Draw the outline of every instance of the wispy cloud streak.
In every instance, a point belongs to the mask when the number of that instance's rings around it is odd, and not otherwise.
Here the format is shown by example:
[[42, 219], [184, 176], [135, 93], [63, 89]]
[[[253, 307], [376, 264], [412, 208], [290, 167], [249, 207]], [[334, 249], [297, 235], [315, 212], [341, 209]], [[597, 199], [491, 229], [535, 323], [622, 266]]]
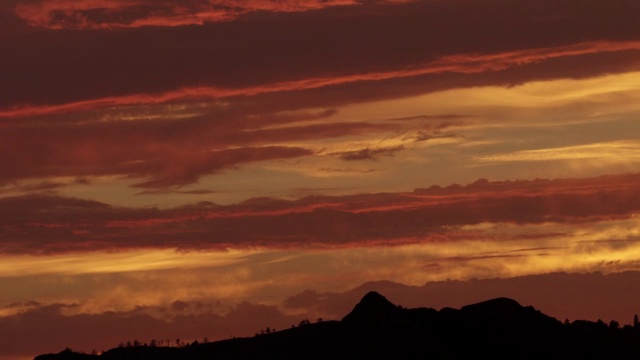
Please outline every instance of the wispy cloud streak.
[[85, 111], [99, 108], [148, 104], [161, 104], [180, 101], [190, 101], [206, 99], [215, 100], [243, 96], [253, 96], [263, 94], [307, 90], [353, 83], [377, 81], [418, 76], [430, 74], [452, 73], [469, 74], [500, 71], [511, 67], [563, 57], [622, 51], [640, 50], [640, 41], [614, 42], [598, 41], [565, 46], [490, 54], [465, 54], [448, 56], [431, 63], [414, 66], [408, 69], [366, 73], [332, 77], [311, 78], [240, 88], [200, 87], [189, 87], [158, 94], [140, 94], [119, 96], [54, 105], [16, 107], [0, 110], [0, 118], [15, 118], [56, 114], [78, 111]]
[[283, 12], [297, 12], [315, 10], [331, 6], [354, 5], [360, 3], [353, 0], [333, 0], [323, 1], [313, 0], [309, 1], [291, 0], [284, 1], [250, 0], [233, 1], [225, 0], [212, 0], [204, 1], [190, 0], [177, 3], [172, 1], [153, 1], [145, 0], [129, 1], [117, 0], [111, 1], [95, 0], [83, 1], [51, 0], [42, 0], [33, 3], [17, 4], [15, 11], [19, 17], [33, 26], [51, 29], [102, 29], [135, 28], [147, 26], [156, 26], [169, 27], [191, 25], [202, 25], [208, 22], [219, 22], [235, 20], [242, 15], [258, 11]]

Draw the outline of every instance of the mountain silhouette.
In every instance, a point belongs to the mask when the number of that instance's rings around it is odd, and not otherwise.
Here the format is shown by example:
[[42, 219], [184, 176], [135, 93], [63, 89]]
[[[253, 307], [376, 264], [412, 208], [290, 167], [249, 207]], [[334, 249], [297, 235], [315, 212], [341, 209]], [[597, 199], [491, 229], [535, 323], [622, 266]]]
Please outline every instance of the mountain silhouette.
[[349, 314], [348, 314], [341, 320], [344, 322], [358, 323], [359, 322], [370, 324], [376, 322], [384, 322], [401, 316], [402, 310], [397, 306], [392, 303], [383, 296], [375, 291], [371, 291], [365, 295]]
[[510, 298], [498, 298], [464, 306], [460, 309], [444, 308], [439, 311], [431, 308], [419, 308], [405, 309], [392, 303], [379, 293], [373, 291], [366, 294], [342, 320], [313, 323], [303, 322], [297, 327], [248, 338], [238, 338], [203, 344], [192, 344], [181, 347], [134, 346], [113, 348], [100, 355], [89, 355], [66, 350], [57, 354], [37, 355], [36, 360], [122, 360], [227, 359], [449, 359], [487, 358], [492, 359], [640, 359], [640, 327], [610, 327], [601, 322], [575, 321], [570, 324], [563, 324], [555, 318], [545, 315], [531, 306], [523, 306]]

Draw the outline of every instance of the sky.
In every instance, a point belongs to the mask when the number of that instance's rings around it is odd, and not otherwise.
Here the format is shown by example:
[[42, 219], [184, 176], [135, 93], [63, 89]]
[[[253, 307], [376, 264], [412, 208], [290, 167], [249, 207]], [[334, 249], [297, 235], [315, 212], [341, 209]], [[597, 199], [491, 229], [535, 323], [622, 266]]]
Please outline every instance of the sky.
[[218, 339], [255, 334], [266, 327], [284, 329], [305, 319], [341, 319], [368, 290], [376, 290], [402, 306], [455, 307], [504, 295], [558, 318], [629, 322], [640, 309], [640, 29], [640, 2], [627, 0], [5, 0], [0, 3], [0, 346], [1, 360], [28, 359], [69, 347], [80, 351], [105, 350], [127, 341]]

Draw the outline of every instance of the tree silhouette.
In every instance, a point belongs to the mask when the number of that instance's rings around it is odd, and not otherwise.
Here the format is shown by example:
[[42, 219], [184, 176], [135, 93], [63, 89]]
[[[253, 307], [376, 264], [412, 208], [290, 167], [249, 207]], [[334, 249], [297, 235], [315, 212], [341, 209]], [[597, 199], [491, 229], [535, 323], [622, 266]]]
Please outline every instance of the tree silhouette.
[[617, 330], [621, 327], [620, 326], [619, 322], [615, 320], [611, 320], [609, 324], [609, 328], [613, 330]]
[[636, 329], [638, 327], [639, 323], [638, 314], [635, 314], [634, 316], [633, 325]]

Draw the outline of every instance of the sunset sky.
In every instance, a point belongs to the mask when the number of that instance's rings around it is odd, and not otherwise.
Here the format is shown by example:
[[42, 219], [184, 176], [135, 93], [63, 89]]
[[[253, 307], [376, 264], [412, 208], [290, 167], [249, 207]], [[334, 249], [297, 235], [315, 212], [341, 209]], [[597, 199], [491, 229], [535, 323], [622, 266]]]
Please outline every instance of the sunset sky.
[[308, 318], [341, 319], [367, 290], [376, 290], [402, 306], [453, 307], [506, 295], [558, 318], [630, 322], [640, 307], [640, 1], [627, 0], [1, 0], [0, 5], [0, 360], [24, 359], [69, 347], [84, 351], [108, 349], [128, 340], [227, 338], [252, 335], [265, 327], [283, 329]]

